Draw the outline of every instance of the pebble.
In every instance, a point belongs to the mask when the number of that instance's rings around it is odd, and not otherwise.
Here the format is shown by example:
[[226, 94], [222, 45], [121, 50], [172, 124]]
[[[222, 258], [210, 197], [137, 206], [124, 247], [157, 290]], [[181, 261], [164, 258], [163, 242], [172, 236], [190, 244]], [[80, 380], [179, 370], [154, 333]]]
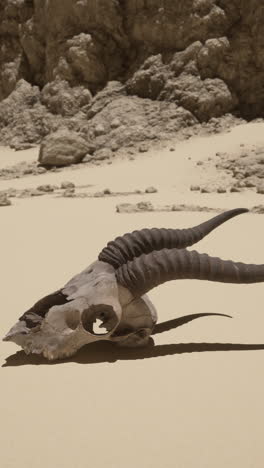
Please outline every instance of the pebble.
[[145, 190], [145, 193], [157, 193], [158, 191], [156, 187], [150, 186], [151, 187], [147, 187]]
[[73, 182], [67, 181], [63, 181], [61, 184], [61, 189], [68, 189], [75, 188], [75, 184]]

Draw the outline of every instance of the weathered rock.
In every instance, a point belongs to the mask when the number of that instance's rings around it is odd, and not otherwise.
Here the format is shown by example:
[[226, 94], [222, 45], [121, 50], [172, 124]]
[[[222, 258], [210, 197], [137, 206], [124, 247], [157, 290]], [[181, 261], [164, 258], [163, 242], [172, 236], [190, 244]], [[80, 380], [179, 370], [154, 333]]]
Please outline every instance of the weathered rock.
[[44, 184], [46, 185], [41, 185], [37, 187], [37, 190], [48, 193], [49, 192], [54, 192], [54, 186], [53, 186], [49, 184]]
[[257, 187], [257, 193], [262, 194], [264, 194], [264, 184], [259, 184]]
[[201, 187], [200, 192], [201, 193], [209, 193], [213, 192], [213, 188], [208, 186], [203, 186], [205, 187]]
[[70, 87], [69, 83], [65, 80], [61, 80], [57, 78], [55, 81], [47, 83], [42, 90], [40, 98], [42, 103], [54, 114], [58, 114], [62, 116], [71, 116], [75, 115], [78, 111], [91, 102], [92, 98], [90, 91], [82, 86]]
[[147, 152], [149, 148], [148, 149], [148, 145], [144, 144], [141, 144], [139, 147], [139, 151], [140, 153]]
[[252, 207], [251, 212], [259, 214], [264, 214], [264, 205], [259, 205]]
[[190, 188], [191, 191], [200, 191], [200, 186], [198, 185], [191, 185]]
[[39, 196], [43, 196], [45, 193], [46, 192], [36, 189], [23, 189], [18, 195], [19, 198], [25, 198]]
[[60, 188], [63, 189], [75, 188], [75, 184], [73, 182], [69, 181], [63, 181], [61, 184]]
[[110, 159], [113, 155], [112, 151], [110, 149], [104, 148], [99, 150], [95, 153], [94, 157], [97, 161], [101, 161], [103, 160]]
[[63, 192], [62, 196], [68, 198], [66, 197], [73, 198], [76, 196], [75, 192], [75, 188], [71, 187], [72, 188], [68, 188]]
[[47, 172], [47, 169], [43, 167], [39, 166], [38, 168], [37, 166], [36, 172], [39, 174], [43, 174]]
[[89, 154], [86, 154], [84, 158], [82, 159], [82, 163], [86, 163], [90, 162], [94, 159], [93, 155]]
[[121, 123], [121, 121], [117, 118], [116, 118], [112, 120], [110, 124], [110, 126], [112, 129], [116, 129], [116, 128], [120, 127]]
[[89, 145], [79, 134], [75, 132], [71, 132], [67, 130], [60, 130], [45, 138], [42, 143], [40, 149], [38, 160], [40, 164], [47, 167], [50, 166], [66, 166], [72, 164], [80, 163], [89, 150]]
[[0, 206], [10, 206], [11, 204], [11, 200], [9, 198], [8, 194], [4, 192], [1, 192], [0, 195]]
[[156, 187], [150, 186], [151, 187], [147, 187], [145, 190], [145, 193], [157, 193], [158, 191]]
[[108, 188], [107, 188], [103, 190], [103, 193], [106, 195], [110, 195], [112, 193], [110, 189]]
[[116, 207], [116, 211], [119, 213], [131, 213], [143, 211], [152, 211], [155, 209], [154, 208], [151, 202], [146, 202], [144, 201], [135, 204], [127, 203], [122, 203], [117, 205]]
[[241, 192], [241, 189], [240, 188], [236, 186], [232, 186], [230, 189], [231, 194], [232, 193]]
[[96, 137], [97, 136], [104, 135], [105, 133], [105, 129], [103, 125], [102, 124], [98, 124], [94, 129], [94, 133]]

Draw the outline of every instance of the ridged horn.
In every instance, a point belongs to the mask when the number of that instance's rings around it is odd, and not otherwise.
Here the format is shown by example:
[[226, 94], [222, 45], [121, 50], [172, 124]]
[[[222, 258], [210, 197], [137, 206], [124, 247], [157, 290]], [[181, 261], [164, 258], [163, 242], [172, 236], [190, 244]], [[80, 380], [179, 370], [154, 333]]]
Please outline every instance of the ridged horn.
[[117, 282], [131, 291], [135, 297], [139, 297], [155, 287], [167, 281], [181, 279], [195, 279], [229, 283], [255, 283], [264, 281], [264, 265], [260, 265], [246, 264], [229, 260], [222, 260], [216, 257], [211, 257], [206, 254], [201, 254], [196, 251], [189, 251], [185, 249], [180, 250], [176, 249], [164, 249], [146, 255], [144, 254], [137, 258], [124, 264], [116, 270], [116, 274]]
[[170, 249], [175, 248], [180, 249], [188, 247], [201, 240], [213, 230], [228, 220], [240, 214], [248, 212], [248, 209], [243, 208], [239, 208], [224, 212], [192, 228], [182, 229], [175, 229], [155, 228], [138, 230], [123, 235], [108, 243], [106, 247], [102, 250], [98, 257], [99, 260], [111, 264], [115, 269], [129, 261], [144, 254], [147, 254], [153, 251], [158, 251], [165, 248]]

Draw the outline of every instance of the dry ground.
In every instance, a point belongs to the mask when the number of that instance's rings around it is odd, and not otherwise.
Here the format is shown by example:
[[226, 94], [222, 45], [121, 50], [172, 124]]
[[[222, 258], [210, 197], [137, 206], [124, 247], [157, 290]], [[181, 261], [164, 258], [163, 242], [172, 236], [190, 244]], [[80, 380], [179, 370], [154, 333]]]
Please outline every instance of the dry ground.
[[[174, 329], [154, 336], [155, 349], [143, 351], [112, 351], [103, 345], [96, 348], [85, 348], [69, 361], [52, 364], [38, 358], [27, 356], [12, 343], [1, 343], [1, 440], [0, 463], [3, 468], [73, 468], [106, 468], [162, 468], [263, 468], [264, 317], [262, 303], [263, 285], [229, 285], [187, 280], [167, 283], [152, 291], [149, 295], [157, 307], [160, 322], [199, 312], [214, 312], [230, 314], [234, 318], [214, 317], [202, 318], [181, 326], [177, 321]], [[21, 314], [42, 296], [60, 287], [72, 276], [96, 259], [98, 253], [110, 239], [125, 232], [144, 227], [189, 227], [208, 219], [212, 214], [191, 212], [120, 214], [115, 213], [115, 204], [128, 199], [64, 199], [46, 195], [40, 198], [14, 199], [12, 206], [1, 208], [1, 335], [5, 334]], [[68, 179], [78, 184], [92, 184], [95, 191], [109, 186], [112, 190], [141, 189], [154, 184], [159, 193], [146, 195], [154, 203], [192, 203], [221, 208], [248, 207], [262, 203], [262, 196], [252, 192], [233, 194], [199, 194], [189, 191], [189, 185], [209, 177], [221, 177], [212, 167], [210, 174], [195, 162], [209, 157], [218, 151], [235, 151], [243, 144], [264, 143], [263, 123], [235, 128], [231, 133], [180, 143], [172, 153], [167, 149], [144, 155], [132, 161], [119, 161], [110, 166], [70, 171], [0, 182], [0, 189], [31, 187], [44, 183], [58, 183]], [[246, 214], [232, 220], [219, 228], [196, 246], [197, 250], [225, 258], [252, 263], [264, 263], [263, 238], [264, 224], [262, 215]], [[142, 195], [133, 195], [128, 201], [141, 201]], [[28, 157], [34, 157], [34, 150], [29, 150]], [[7, 149], [0, 151], [5, 158]]]

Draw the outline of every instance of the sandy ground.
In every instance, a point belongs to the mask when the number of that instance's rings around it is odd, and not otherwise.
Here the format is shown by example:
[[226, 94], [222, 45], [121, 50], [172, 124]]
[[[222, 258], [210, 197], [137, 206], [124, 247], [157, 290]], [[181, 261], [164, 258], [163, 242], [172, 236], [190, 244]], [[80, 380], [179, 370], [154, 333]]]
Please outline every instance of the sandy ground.
[[[0, 410], [1, 437], [0, 466], [4, 468], [85, 468], [135, 468], [262, 468], [264, 463], [263, 446], [264, 386], [263, 285], [230, 285], [186, 280], [164, 284], [148, 294], [158, 309], [160, 322], [200, 312], [214, 312], [230, 314], [234, 318], [216, 317], [200, 318], [183, 325], [176, 321], [174, 329], [154, 336], [155, 349], [132, 352], [119, 350], [111, 351], [103, 344], [95, 349], [85, 348], [67, 362], [52, 364], [34, 357], [26, 356], [14, 343], [1, 343], [1, 397]], [[1, 222], [1, 337], [5, 334], [23, 312], [42, 296], [59, 288], [70, 278], [96, 259], [98, 253], [110, 239], [125, 232], [144, 227], [189, 227], [208, 219], [212, 214], [191, 212], [119, 214], [115, 212], [115, 203], [141, 200], [143, 196], [115, 199], [64, 199], [47, 195], [40, 198], [14, 200], [12, 206], [0, 208]], [[263, 123], [238, 127], [228, 134], [196, 139], [177, 145], [174, 152], [164, 149], [127, 162], [122, 161], [109, 166], [0, 182], [0, 190], [10, 186], [21, 188], [70, 180], [79, 184], [92, 184], [94, 189], [109, 187], [113, 190], [143, 188], [153, 184], [160, 190], [157, 194], [146, 196], [152, 202], [192, 203], [225, 208], [248, 206], [261, 203], [262, 197], [253, 193], [243, 194], [199, 194], [188, 191], [188, 186], [206, 176], [194, 161], [210, 156], [217, 151], [235, 152], [240, 144], [264, 142]], [[194, 247], [201, 252], [251, 263], [264, 263], [263, 239], [264, 219], [262, 215], [247, 214], [230, 220]], [[23, 154], [23, 159], [34, 157], [35, 149]], [[7, 150], [1, 149], [0, 158], [6, 158]], [[15, 153], [9, 152], [10, 162]]]

